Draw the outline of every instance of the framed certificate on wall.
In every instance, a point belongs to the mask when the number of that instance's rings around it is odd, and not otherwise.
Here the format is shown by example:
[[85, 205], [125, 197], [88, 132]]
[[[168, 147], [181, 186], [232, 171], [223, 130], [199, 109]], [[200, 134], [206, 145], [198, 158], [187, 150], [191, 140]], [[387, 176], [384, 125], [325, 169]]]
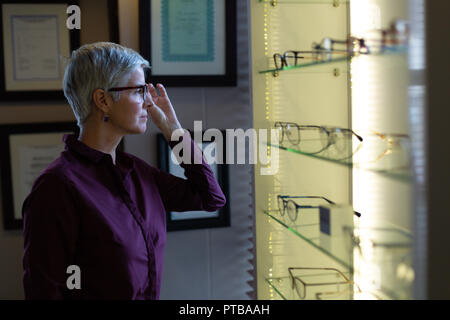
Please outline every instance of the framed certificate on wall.
[[[216, 162], [214, 158], [209, 158], [208, 154], [204, 154], [205, 159], [213, 172], [227, 200], [225, 206], [215, 212], [199, 211], [175, 212], [167, 212], [166, 219], [167, 227], [167, 231], [222, 227], [230, 226], [230, 218], [228, 194], [228, 164]], [[164, 136], [161, 133], [157, 135], [158, 157], [158, 165], [161, 170], [185, 179], [184, 170], [180, 165], [172, 160], [171, 153], [172, 151]], [[202, 141], [202, 150], [205, 150], [205, 148], [214, 149], [210, 144], [214, 144], [214, 141]], [[223, 159], [226, 159], [226, 150], [221, 150]], [[219, 152], [217, 149], [215, 152]]]
[[236, 0], [194, 0], [190, 1], [176, 0], [139, 0], [139, 23], [140, 53], [149, 61], [152, 66], [148, 76], [150, 82], [155, 83], [160, 82], [167, 86], [236, 86]]
[[78, 1], [64, 0], [52, 0], [43, 2], [37, 1], [10, 1], [0, 0], [0, 7], [0, 96], [2, 100], [59, 99], [64, 99], [62, 88], [62, 82], [66, 63], [70, 57], [71, 51], [79, 46], [80, 40], [80, 29], [69, 29], [67, 25], [69, 5], [78, 5]]
[[79, 129], [75, 122], [60, 122], [56, 123], [44, 123], [14, 124], [0, 125], [0, 138], [2, 149], [0, 156], [0, 166], [4, 227], [6, 229], [19, 229], [23, 226], [21, 209], [22, 209], [23, 202], [30, 192], [35, 179], [46, 169], [49, 164], [59, 157], [60, 153], [64, 150], [64, 142], [62, 141], [64, 134], [78, 133]]

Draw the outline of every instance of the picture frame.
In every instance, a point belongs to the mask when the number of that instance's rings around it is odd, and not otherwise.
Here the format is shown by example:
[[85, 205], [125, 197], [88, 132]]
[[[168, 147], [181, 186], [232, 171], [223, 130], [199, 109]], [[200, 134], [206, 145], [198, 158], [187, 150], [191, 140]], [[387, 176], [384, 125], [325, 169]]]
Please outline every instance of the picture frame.
[[57, 158], [64, 149], [63, 135], [67, 133], [74, 133], [79, 134], [79, 129], [76, 122], [56, 122], [52, 123], [40, 123], [12, 124], [0, 125], [0, 142], [2, 146], [2, 152], [0, 155], [0, 166], [4, 227], [7, 230], [19, 229], [23, 227], [22, 216], [21, 210], [23, 202], [31, 190], [32, 184], [39, 174], [53, 161]]
[[71, 51], [79, 47], [80, 43], [80, 29], [69, 30], [66, 25], [68, 17], [67, 7], [71, 5], [78, 5], [80, 1], [70, 0], [22, 1], [0, 0], [0, 100], [53, 100], [57, 99], [64, 100], [64, 95], [62, 89], [62, 83], [65, 61], [70, 57]]
[[236, 0], [196, 0], [188, 2], [177, 0], [139, 0], [139, 42], [141, 55], [150, 62], [151, 68], [146, 76], [150, 83], [161, 83], [166, 86], [185, 87], [237, 86], [236, 55]]
[[[229, 195], [228, 164], [208, 163], [214, 173], [219, 184], [227, 200], [225, 206], [215, 212], [198, 211], [180, 212], [166, 212], [166, 217], [167, 231], [174, 231], [198, 229], [210, 228], [227, 227], [231, 226], [230, 215], [230, 211], [228, 197]], [[161, 170], [186, 179], [184, 175], [184, 170], [180, 165], [176, 164], [171, 161], [171, 149], [165, 137], [161, 133], [157, 133], [157, 137], [158, 166]], [[203, 149], [209, 144], [215, 142], [207, 141], [203, 141]], [[226, 148], [224, 143], [223, 159], [226, 159]]]
[[107, 2], [107, 6], [109, 21], [109, 34], [110, 38], [109, 41], [115, 43], [120, 44], [120, 36], [119, 23], [118, 2], [120, 0], [106, 0]]
[[80, 1], [80, 9], [82, 13], [82, 27], [80, 35], [80, 45], [102, 41], [111, 42], [120, 44], [119, 20], [118, 7], [118, 0], [104, 0], [86, 1]]

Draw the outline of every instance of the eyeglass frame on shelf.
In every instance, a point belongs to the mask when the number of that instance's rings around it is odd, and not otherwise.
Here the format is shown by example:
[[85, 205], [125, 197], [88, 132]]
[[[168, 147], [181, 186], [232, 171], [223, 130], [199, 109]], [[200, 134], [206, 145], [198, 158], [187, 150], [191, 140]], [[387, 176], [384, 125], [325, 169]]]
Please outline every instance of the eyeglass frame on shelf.
[[393, 151], [392, 145], [395, 144], [390, 140], [395, 140], [391, 138], [393, 137], [397, 139], [398, 140], [394, 142], [398, 145], [400, 143], [396, 142], [401, 139], [410, 140], [410, 136], [406, 134], [390, 134], [380, 133], [375, 131], [375, 135], [377, 135], [381, 139], [386, 142], [387, 146], [383, 153], [382, 153], [374, 160], [377, 161], [392, 153]]
[[[283, 213], [280, 207], [279, 209], [280, 215], [283, 216], [285, 215], [285, 211], [287, 207], [288, 202], [292, 202], [295, 205], [296, 209], [295, 213], [295, 217], [294, 219], [288, 214], [289, 217], [292, 222], [296, 222], [296, 221], [298, 217], [298, 209], [313, 209], [321, 207], [316, 205], [315, 206], [309, 205], [300, 205], [295, 202], [296, 201], [290, 200], [284, 200], [287, 199], [303, 198], [308, 199], [322, 199], [332, 205], [335, 205], [336, 203], [322, 196], [295, 196], [281, 195], [277, 195], [277, 203], [279, 207], [279, 199], [281, 199], [283, 203]], [[354, 211], [354, 216], [355, 214], [358, 218], [362, 215], [358, 212]]]
[[[293, 54], [292, 58], [295, 58], [293, 66], [297, 66], [300, 59], [305, 59], [306, 57], [302, 55], [311, 54], [314, 61], [324, 61], [331, 60], [331, 56], [330, 53], [339, 53], [348, 54], [351, 56], [355, 54], [354, 50], [338, 50], [331, 48], [325, 48], [321, 46], [321, 43], [325, 41], [330, 41], [332, 45], [336, 43], [341, 44], [348, 44], [351, 39], [353, 42], [357, 41], [359, 45], [358, 53], [363, 54], [369, 54], [369, 48], [365, 44], [365, 40], [361, 38], [349, 37], [349, 40], [335, 40], [331, 38], [324, 38], [320, 44], [313, 42], [312, 46], [313, 50], [288, 50], [283, 53], [284, 54], [276, 53], [273, 54], [274, 65], [276, 70], [282, 70], [286, 67], [291, 67], [287, 59], [289, 54]], [[281, 66], [278, 66], [277, 60], [278, 56], [281, 61]], [[323, 55], [329, 55], [327, 57]]]
[[[393, 243], [388, 245], [384, 244], [379, 244], [372, 239], [368, 239], [363, 237], [365, 243], [370, 243], [370, 248], [381, 248], [379, 247], [386, 248], [412, 248], [413, 239], [411, 235], [406, 232], [392, 228], [380, 228], [374, 227], [376, 228], [368, 228], [373, 232], [379, 231], [386, 232], [397, 232], [401, 233], [406, 237], [410, 238], [410, 243], [406, 243], [402, 244]], [[355, 235], [354, 228], [348, 226], [344, 226], [343, 231], [349, 235], [351, 242], [352, 248], [356, 247], [361, 257], [365, 258], [365, 253], [361, 244], [361, 234]], [[410, 254], [404, 255], [406, 256]]]
[[[349, 279], [339, 270], [335, 268], [329, 268], [297, 267], [288, 267], [289, 276], [291, 281], [291, 288], [296, 291], [300, 299], [305, 299], [306, 295], [306, 286], [319, 286], [328, 285], [345, 284], [352, 285], [355, 283]], [[298, 276], [294, 276], [291, 270], [314, 270], [335, 271], [343, 278], [345, 282], [335, 282], [313, 283], [307, 283]], [[304, 291], [303, 295], [300, 294], [298, 287], [296, 283], [296, 278], [303, 285]]]
[[361, 290], [358, 284], [354, 282], [352, 283], [355, 287], [356, 285], [356, 290], [354, 290], [346, 289], [342, 291], [326, 292], [316, 292], [315, 296], [317, 300], [325, 300], [327, 299], [323, 299], [331, 296], [340, 296], [343, 294], [353, 294], [351, 295], [360, 294], [368, 294], [370, 295], [377, 300], [386, 300], [379, 294], [378, 294], [373, 290]]
[[[290, 122], [277, 121], [273, 124], [276, 129], [278, 123], [282, 130], [279, 140], [279, 144], [281, 145], [283, 144], [285, 132], [287, 132], [287, 125], [291, 125], [297, 128], [299, 138], [297, 142], [293, 142], [286, 133], [288, 140], [291, 144], [296, 146], [300, 144], [301, 140], [300, 136], [300, 132], [302, 128], [316, 128], [324, 131], [327, 135], [327, 145], [323, 147], [319, 150], [315, 152], [304, 152], [310, 154], [317, 154], [327, 149], [336, 142], [332, 138], [332, 134], [337, 132], [338, 130], [348, 132], [355, 136], [361, 143], [363, 140], [363, 138], [352, 130], [347, 128], [334, 127], [330, 126], [305, 125], [300, 125], [296, 123]], [[345, 159], [349, 157], [343, 158]]]
[[[286, 67], [294, 67], [298, 65], [298, 60], [308, 58], [303, 55], [311, 55], [311, 60], [316, 61], [327, 61], [331, 60], [331, 56], [326, 57], [323, 55], [331, 53], [329, 51], [321, 50], [308, 50], [304, 51], [292, 50], [287, 50], [282, 54], [278, 53], [274, 53], [272, 57], [273, 58], [275, 70], [282, 70]], [[289, 53], [293, 53], [295, 58], [294, 65], [289, 65], [287, 58]], [[281, 61], [281, 66], [278, 66], [277, 57], [279, 57]], [[336, 51], [336, 53], [342, 53], [337, 51]]]
[[[369, 54], [373, 53], [373, 49], [375, 46], [368, 45], [367, 42], [373, 41], [369, 38], [358, 38], [353, 36], [349, 36], [344, 40], [339, 40], [328, 37], [323, 38], [320, 43], [313, 42], [312, 48], [315, 50], [320, 51], [331, 53], [346, 53], [353, 57], [356, 54]], [[388, 45], [389, 41], [388, 37], [391, 35], [397, 36], [400, 32], [396, 29], [398, 29], [394, 22], [389, 29], [383, 29], [368, 31], [371, 32], [376, 32], [381, 34], [381, 40], [379, 46], [379, 52], [383, 53], [384, 51], [392, 49]], [[335, 44], [343, 44], [347, 46], [347, 49], [345, 50], [334, 49], [333, 46]], [[396, 39], [395, 39], [393, 44], [398, 44], [402, 42]]]
[[[298, 60], [307, 58], [301, 55], [311, 54], [314, 61], [328, 61], [332, 59], [331, 53], [341, 54], [345, 54], [349, 57], [353, 57], [357, 54], [371, 54], [373, 46], [368, 46], [366, 42], [370, 42], [370, 39], [360, 38], [352, 36], [348, 36], [346, 40], [335, 39], [328, 37], [323, 38], [320, 43], [312, 42], [312, 51], [286, 50], [283, 54], [277, 53], [273, 54], [274, 65], [276, 70], [282, 70], [286, 67], [291, 67], [288, 62], [287, 58], [289, 53], [293, 53], [294, 62], [294, 66], [297, 66]], [[395, 24], [392, 24], [389, 29], [373, 30], [381, 33], [380, 53], [382, 53], [386, 50], [391, 49], [387, 46], [388, 42], [388, 36], [392, 34], [396, 35], [400, 32], [396, 28]], [[346, 50], [342, 50], [333, 48], [333, 44], [344, 44], [347, 46]], [[277, 61], [278, 56], [281, 61], [281, 66], [278, 66]], [[393, 43], [397, 44], [397, 40]], [[325, 45], [327, 43], [330, 45]]]

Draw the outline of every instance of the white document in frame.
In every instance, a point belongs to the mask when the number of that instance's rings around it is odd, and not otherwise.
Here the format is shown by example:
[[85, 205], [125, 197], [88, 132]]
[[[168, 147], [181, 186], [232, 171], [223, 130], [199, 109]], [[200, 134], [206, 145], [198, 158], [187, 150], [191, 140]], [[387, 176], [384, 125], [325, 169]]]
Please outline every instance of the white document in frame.
[[12, 34], [13, 56], [13, 65], [14, 80], [52, 80], [59, 79], [61, 74], [59, 56], [58, 15], [52, 15], [39, 16], [31, 15], [13, 15], [11, 18]]
[[50, 4], [13, 3], [1, 4], [2, 17], [5, 91], [14, 91], [57, 90], [62, 89], [62, 80], [64, 68], [64, 57], [70, 57], [70, 33], [66, 26], [67, 12], [67, 4], [62, 3]]

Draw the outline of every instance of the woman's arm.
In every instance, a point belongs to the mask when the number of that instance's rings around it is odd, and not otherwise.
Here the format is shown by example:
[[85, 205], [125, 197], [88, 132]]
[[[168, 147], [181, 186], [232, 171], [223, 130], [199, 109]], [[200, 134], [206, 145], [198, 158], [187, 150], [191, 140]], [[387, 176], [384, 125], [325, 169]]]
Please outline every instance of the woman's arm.
[[74, 206], [75, 203], [72, 198], [72, 192], [64, 178], [52, 173], [43, 173], [36, 181], [30, 194], [24, 202], [22, 209], [24, 225], [24, 247], [23, 266], [24, 270], [23, 281], [26, 299], [63, 299], [68, 292], [66, 283], [68, 275], [67, 268], [74, 263], [76, 241], [78, 233], [79, 217]]
[[[181, 162], [180, 165], [185, 171], [186, 180], [162, 171], [157, 171], [157, 176], [156, 178], [163, 202], [167, 211], [182, 211], [201, 210], [213, 212], [223, 207], [226, 203], [226, 199], [210, 167], [206, 162], [200, 149], [191, 138], [189, 132], [184, 129], [184, 134], [181, 139], [183, 141], [177, 142], [171, 141], [169, 143], [172, 148], [178, 143], [182, 143], [184, 148], [191, 148], [190, 156], [185, 163]], [[194, 159], [201, 163], [195, 164]]]
[[[182, 129], [166, 91], [163, 85], [157, 84], [160, 94], [158, 94], [154, 86], [150, 83], [149, 90], [151, 97], [151, 104], [148, 110], [154, 122], [162, 132], [172, 148], [178, 143], [182, 143], [184, 150], [189, 149], [190, 157], [182, 157], [188, 161], [180, 164], [185, 171], [186, 180], [161, 171], [157, 171], [156, 178], [163, 202], [167, 211], [185, 211], [196, 210], [215, 211], [224, 206], [226, 202], [226, 198], [216, 180], [214, 174], [209, 166], [206, 162], [199, 147], [195, 144], [187, 130]], [[177, 130], [183, 133], [180, 141], [172, 141], [172, 134]]]

